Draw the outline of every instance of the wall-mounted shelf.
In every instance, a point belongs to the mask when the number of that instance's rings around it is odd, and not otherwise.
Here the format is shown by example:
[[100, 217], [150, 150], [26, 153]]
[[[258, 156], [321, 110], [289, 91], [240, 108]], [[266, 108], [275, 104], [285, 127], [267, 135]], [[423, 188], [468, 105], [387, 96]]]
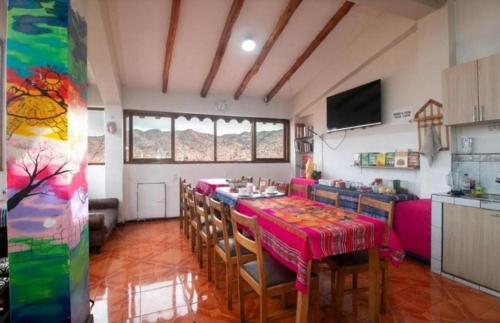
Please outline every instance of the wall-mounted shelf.
[[405, 170], [418, 170], [421, 168], [419, 167], [403, 167], [385, 166], [369, 166], [355, 165], [351, 165], [354, 167], [370, 169], [386, 169]]

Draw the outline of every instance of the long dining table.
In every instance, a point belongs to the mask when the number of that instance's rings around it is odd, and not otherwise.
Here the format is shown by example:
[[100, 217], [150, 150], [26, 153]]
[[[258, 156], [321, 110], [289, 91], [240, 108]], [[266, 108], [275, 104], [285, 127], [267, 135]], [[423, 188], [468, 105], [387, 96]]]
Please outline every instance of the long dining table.
[[296, 196], [285, 196], [283, 197], [252, 199], [239, 199], [235, 209], [248, 216], [257, 217], [263, 248], [284, 265], [297, 273], [297, 278], [295, 283], [298, 293], [296, 322], [307, 322], [309, 305], [309, 289], [313, 262], [322, 260], [331, 256], [362, 250], [368, 250], [369, 256], [369, 322], [379, 322], [380, 300], [380, 271], [379, 260], [380, 255], [391, 258], [391, 263], [398, 265], [404, 256], [400, 243], [392, 230], [386, 234], [384, 221], [347, 210], [324, 204]]

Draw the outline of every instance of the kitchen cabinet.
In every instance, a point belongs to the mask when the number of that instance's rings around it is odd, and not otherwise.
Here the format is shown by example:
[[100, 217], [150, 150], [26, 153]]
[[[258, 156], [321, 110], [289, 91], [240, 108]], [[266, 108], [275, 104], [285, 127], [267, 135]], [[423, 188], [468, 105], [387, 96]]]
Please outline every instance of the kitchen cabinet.
[[480, 121], [500, 120], [500, 54], [496, 54], [478, 61], [478, 85], [480, 117]]
[[500, 212], [465, 206], [448, 204], [443, 204], [443, 237], [442, 270], [447, 273], [488, 288], [498, 291], [500, 290], [500, 249]]
[[478, 270], [478, 265], [481, 261], [482, 253], [478, 251], [482, 243], [481, 228], [480, 217], [476, 214], [481, 209], [448, 204], [443, 204], [443, 271], [476, 283], [480, 283], [480, 270]]
[[482, 233], [483, 239], [482, 243], [483, 247], [482, 252], [482, 263], [480, 277], [480, 284], [500, 292], [500, 215], [500, 211], [496, 211], [482, 210]]
[[456, 125], [500, 120], [500, 54], [496, 54], [488, 57], [463, 64], [454, 66], [444, 71], [442, 77], [443, 98], [444, 120], [447, 125]]
[[442, 79], [443, 83], [443, 97], [444, 119], [446, 124], [451, 125], [475, 122], [477, 118], [478, 100], [478, 73], [477, 60], [466, 64], [457, 65], [444, 71]]

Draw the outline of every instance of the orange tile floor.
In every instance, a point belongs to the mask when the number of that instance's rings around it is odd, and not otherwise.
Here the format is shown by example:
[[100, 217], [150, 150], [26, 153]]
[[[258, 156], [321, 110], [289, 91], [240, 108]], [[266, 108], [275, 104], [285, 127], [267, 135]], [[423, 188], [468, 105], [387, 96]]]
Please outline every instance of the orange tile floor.
[[[170, 220], [127, 224], [116, 229], [99, 254], [90, 254], [90, 297], [96, 301], [92, 310], [95, 322], [238, 322], [237, 289], [234, 290], [233, 311], [226, 310], [224, 283], [216, 290], [212, 282], [207, 282], [206, 266], [200, 270], [187, 240], [180, 233], [178, 220]], [[431, 273], [428, 267], [407, 258], [399, 268], [391, 268], [389, 275], [389, 311], [381, 317], [382, 322], [500, 322], [500, 299], [461, 285]], [[367, 322], [367, 295], [360, 293], [354, 296], [346, 296], [344, 303], [343, 322]], [[325, 277], [321, 277], [321, 317], [321, 322], [334, 322], [330, 309], [330, 299], [329, 276], [325, 272]], [[246, 317], [249, 322], [258, 322], [258, 297], [250, 293], [246, 298]], [[359, 285], [367, 282], [362, 276]], [[290, 295], [290, 301], [294, 300], [294, 295]], [[292, 318], [286, 322], [293, 322]]]

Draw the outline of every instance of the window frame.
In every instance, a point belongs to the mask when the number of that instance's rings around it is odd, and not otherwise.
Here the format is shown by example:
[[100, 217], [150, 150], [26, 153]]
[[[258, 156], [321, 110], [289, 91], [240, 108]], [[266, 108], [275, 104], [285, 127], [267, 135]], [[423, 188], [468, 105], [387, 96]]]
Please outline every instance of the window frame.
[[[132, 110], [126, 109], [123, 114], [123, 127], [124, 131], [123, 144], [123, 158], [124, 164], [219, 164], [242, 163], [289, 163], [290, 159], [290, 121], [287, 119], [249, 117], [216, 115], [168, 112], [139, 110]], [[214, 123], [214, 155], [212, 161], [175, 161], [175, 119], [179, 117], [185, 117], [188, 121], [195, 117], [200, 120], [209, 119]], [[133, 158], [133, 150], [132, 131], [126, 131], [133, 128], [133, 116], [156, 117], [167, 117], [171, 119], [171, 158], [165, 159], [143, 159]], [[227, 122], [234, 120], [241, 122], [245, 120], [251, 122], [251, 160], [247, 161], [217, 161], [217, 120], [223, 120]], [[283, 146], [284, 144], [284, 158], [256, 158], [256, 122], [275, 123], [282, 123], [284, 127]], [[126, 148], [127, 135], [129, 144], [128, 157]]]
[[[87, 107], [87, 110], [90, 111], [102, 111], [104, 115], [104, 136], [105, 138], [106, 129], [105, 110], [105, 108], [101, 107]], [[87, 160], [87, 164], [93, 166], [102, 166], [106, 164], [105, 161], [101, 163], [91, 162]], [[88, 139], [89, 137], [87, 133], [87, 135], [87, 155], [88, 153]], [[104, 149], [106, 149], [106, 145], [104, 142]], [[88, 128], [88, 125], [87, 126]]]

